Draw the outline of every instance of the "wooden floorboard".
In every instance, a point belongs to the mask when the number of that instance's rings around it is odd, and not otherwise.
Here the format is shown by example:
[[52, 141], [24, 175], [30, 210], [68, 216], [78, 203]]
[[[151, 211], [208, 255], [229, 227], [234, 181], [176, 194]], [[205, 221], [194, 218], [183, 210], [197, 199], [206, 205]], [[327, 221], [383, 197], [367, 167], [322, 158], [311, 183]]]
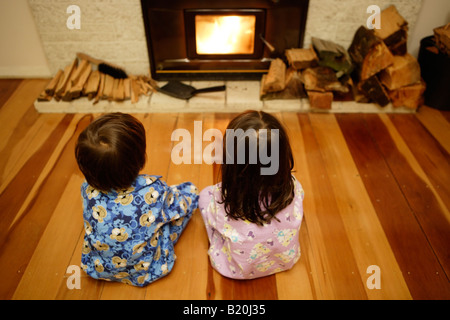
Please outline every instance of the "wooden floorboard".
[[[260, 279], [240, 281], [223, 277], [212, 268], [207, 255], [208, 241], [200, 213], [196, 211], [175, 248], [177, 260], [171, 274], [143, 288], [92, 279], [81, 272], [81, 289], [68, 290], [66, 267], [80, 264], [84, 232], [80, 194], [80, 185], [83, 179], [74, 159], [74, 145], [79, 133], [100, 114], [40, 114], [35, 111], [33, 102], [45, 86], [46, 80], [0, 80], [0, 225], [0, 262], [4, 275], [0, 287], [0, 299], [84, 299], [88, 300], [133, 299], [159, 300], [164, 299], [198, 300], [243, 299], [247, 300], [332, 299], [450, 299], [450, 112], [423, 107], [415, 114], [352, 114], [274, 113], [287, 127], [295, 160], [294, 174], [305, 189], [304, 218], [300, 234], [301, 258], [291, 270]], [[187, 129], [194, 138], [194, 121], [201, 121], [202, 132], [214, 128], [224, 131], [228, 123], [236, 114], [193, 113], [189, 114], [135, 114], [145, 127], [147, 138], [147, 162], [143, 172], [161, 175], [170, 185], [190, 180], [201, 189], [218, 181], [218, 167], [204, 163], [175, 165], [171, 160], [172, 149], [178, 142], [170, 139], [174, 129]], [[372, 265], [380, 267], [381, 289], [369, 289], [367, 282], [372, 273], [367, 268]], [[211, 141], [202, 141], [197, 147], [205, 149]]]
[[[54, 148], [60, 152], [52, 152], [48, 162], [50, 166], [35, 174], [42, 178], [40, 185], [32, 188], [22, 203], [22, 207], [17, 211], [17, 215], [9, 227], [6, 240], [0, 251], [0, 260], [10, 276], [7, 280], [8, 286], [2, 283], [2, 292], [5, 286], [10, 294], [12, 287], [28, 274], [35, 274], [36, 270], [26, 268], [40, 242], [42, 236], [52, 218], [57, 214], [64, 215], [66, 210], [56, 210], [59, 201], [65, 203], [62, 197], [73, 173], [78, 174], [76, 164], [73, 159], [75, 142], [78, 135], [89, 122], [90, 117], [77, 117], [67, 116], [62, 123], [67, 126], [67, 131], [71, 137], [68, 141], [64, 141], [65, 134], [59, 135], [52, 135], [52, 139], [61, 139], [64, 145]], [[53, 237], [53, 242], [48, 242], [59, 249], [57, 259], [67, 248], [57, 246], [60, 242], [58, 237]], [[29, 279], [24, 278], [25, 288], [36, 289], [40, 295], [45, 290], [38, 290], [39, 286], [33, 287]], [[75, 221], [71, 221], [69, 228], [79, 230], [78, 224], [82, 224], [82, 217]], [[40, 263], [39, 267], [46, 273], [52, 266], [52, 262], [48, 265]], [[26, 177], [33, 174], [32, 165], [23, 178], [26, 184]], [[40, 283], [40, 273], [36, 273], [35, 282]], [[65, 201], [72, 203], [72, 198]], [[79, 122], [70, 120], [75, 120], [81, 118]], [[41, 254], [46, 255], [45, 249]], [[73, 199], [79, 200], [79, 196]], [[73, 190], [77, 190], [74, 186]]]
[[[387, 116], [380, 117], [379, 116], [366, 116], [366, 121], [380, 150], [387, 162], [408, 203], [425, 234], [442, 266], [445, 271], [448, 279], [450, 264], [450, 234], [448, 227], [450, 219], [449, 210], [445, 205], [441, 199], [435, 188], [431, 183], [427, 175], [420, 166], [408, 147], [397, 131], [394, 125]], [[442, 171], [442, 175], [448, 175], [448, 172]]]
[[339, 115], [337, 118], [361, 177], [385, 233], [413, 298], [417, 299], [436, 298], [448, 294], [448, 280], [437, 258], [413, 212], [403, 195], [401, 189], [389, 168], [371, 135], [362, 116], [358, 115]]
[[0, 108], [1, 108], [14, 92], [23, 80], [21, 79], [0, 79]]
[[392, 115], [389, 118], [393, 123], [410, 150], [434, 187], [439, 196], [442, 200], [447, 208], [450, 208], [450, 175], [442, 174], [444, 172], [450, 172], [450, 155], [426, 129], [414, 115], [406, 115], [402, 116]]
[[[360, 175], [356, 167], [334, 115], [320, 115], [310, 114], [309, 117], [324, 160], [324, 164], [332, 190], [335, 195], [338, 211], [334, 213], [339, 215], [342, 221], [344, 230], [347, 236], [357, 267], [355, 275], [358, 271], [362, 284], [366, 283], [368, 267], [374, 265], [383, 270], [383, 278], [381, 282], [382, 290], [373, 290], [364, 285], [363, 287], [369, 299], [383, 299], [389, 297], [395, 297], [399, 299], [408, 299], [410, 296], [399, 269], [388, 243], [366, 190], [361, 180]], [[350, 270], [342, 270], [343, 273]]]
[[[357, 263], [353, 254], [350, 241], [339, 212], [336, 195], [333, 191], [322, 153], [309, 118], [308, 114], [299, 114], [298, 119], [304, 147], [301, 152], [306, 156], [306, 162], [297, 163], [296, 167], [299, 173], [297, 177], [302, 184], [305, 191], [304, 217], [308, 225], [309, 234], [316, 264], [321, 292], [320, 298], [327, 299], [367, 299], [363, 284], [360, 280]], [[310, 176], [306, 181], [301, 180], [301, 176]], [[294, 139], [294, 144], [299, 142]]]

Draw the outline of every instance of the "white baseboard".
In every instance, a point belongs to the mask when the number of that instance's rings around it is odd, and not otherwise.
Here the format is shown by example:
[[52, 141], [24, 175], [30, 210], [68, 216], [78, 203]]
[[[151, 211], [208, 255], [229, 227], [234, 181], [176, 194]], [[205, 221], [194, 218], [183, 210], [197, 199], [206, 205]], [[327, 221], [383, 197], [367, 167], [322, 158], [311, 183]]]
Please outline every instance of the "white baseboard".
[[0, 78], [51, 78], [52, 74], [47, 66], [0, 66]]

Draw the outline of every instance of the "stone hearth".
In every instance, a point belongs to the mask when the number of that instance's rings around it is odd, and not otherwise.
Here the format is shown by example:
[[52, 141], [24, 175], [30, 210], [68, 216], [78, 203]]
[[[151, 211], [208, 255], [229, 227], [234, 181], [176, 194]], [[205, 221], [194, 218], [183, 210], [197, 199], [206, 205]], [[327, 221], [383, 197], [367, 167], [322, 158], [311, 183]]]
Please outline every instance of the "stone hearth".
[[[250, 109], [263, 110], [269, 112], [318, 112], [341, 113], [412, 113], [416, 111], [405, 108], [394, 108], [391, 103], [384, 107], [371, 103], [358, 103], [354, 101], [334, 101], [331, 110], [310, 109], [308, 98], [288, 100], [260, 100], [260, 81], [195, 81], [188, 83], [196, 88], [201, 88], [225, 84], [226, 91], [199, 94], [187, 101], [174, 98], [159, 92], [155, 92], [149, 96], [142, 95], [137, 103], [132, 104], [130, 100], [120, 102], [101, 100], [96, 104], [84, 97], [67, 102], [51, 100], [47, 102], [35, 101], [35, 107], [38, 112], [47, 113], [99, 113], [119, 111], [129, 113], [151, 113], [172, 112], [176, 113], [197, 112], [240, 112]], [[159, 86], [163, 86], [166, 82], [158, 82]]]

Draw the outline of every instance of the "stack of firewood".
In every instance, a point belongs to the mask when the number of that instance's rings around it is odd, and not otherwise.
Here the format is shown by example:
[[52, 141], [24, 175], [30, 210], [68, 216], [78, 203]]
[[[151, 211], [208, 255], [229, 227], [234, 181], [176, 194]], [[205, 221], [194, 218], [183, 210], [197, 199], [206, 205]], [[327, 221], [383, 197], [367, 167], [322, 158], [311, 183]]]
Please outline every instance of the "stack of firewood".
[[[308, 50], [317, 52], [317, 66], [312, 65], [300, 71], [301, 79], [309, 99], [311, 108], [326, 109], [331, 109], [332, 100], [351, 100], [351, 93], [349, 81], [352, 79], [349, 76], [353, 69], [353, 66], [346, 50], [341, 46], [333, 42], [312, 37], [312, 47]], [[295, 60], [288, 55], [288, 60], [291, 65], [295, 64]]]
[[[271, 64], [268, 73], [263, 75], [262, 77], [260, 89], [260, 96], [262, 100], [283, 99], [296, 99], [305, 97], [305, 93], [297, 70], [293, 67], [286, 68], [286, 65], [283, 60], [277, 58], [271, 62]], [[302, 48], [297, 50], [303, 50]]]
[[[353, 65], [347, 51], [342, 47], [332, 42], [312, 37], [312, 46], [307, 49], [289, 49], [285, 51], [286, 63], [279, 58], [271, 62], [267, 75], [263, 76], [261, 84], [261, 99], [266, 100], [274, 97], [279, 98], [287, 98], [308, 97], [312, 109], [331, 109], [332, 100], [341, 99], [348, 100], [352, 99], [350, 87], [348, 83], [351, 79], [349, 75], [353, 69]], [[292, 93], [295, 86], [300, 87], [297, 91], [300, 94], [294, 95], [285, 93], [287, 90]]]
[[393, 5], [381, 12], [381, 29], [370, 30], [363, 27], [359, 28], [348, 51], [356, 66], [356, 71], [353, 78], [357, 84], [355, 89], [355, 100], [371, 100], [383, 107], [391, 101], [394, 107], [404, 106], [416, 110], [423, 102], [423, 94], [425, 90], [425, 84], [422, 80], [419, 63], [414, 57], [407, 53], [407, 36], [408, 24]]
[[141, 95], [149, 95], [157, 90], [157, 84], [150, 77], [142, 75], [138, 76], [132, 76], [122, 79], [117, 79], [107, 74], [98, 71], [89, 61], [76, 58], [73, 62], [64, 68], [64, 70], [59, 70], [39, 96], [37, 101], [49, 101], [53, 99], [57, 101], [69, 101], [81, 97], [86, 97], [95, 104], [101, 100], [118, 101], [131, 100], [132, 103], [136, 103]]
[[421, 78], [420, 67], [417, 60], [406, 51], [408, 24], [398, 12], [394, 6], [390, 6], [381, 12], [381, 29], [370, 30], [363, 26], [358, 29], [348, 50], [335, 43], [321, 39], [313, 38], [311, 47], [307, 49], [290, 49], [285, 52], [285, 63], [281, 58], [272, 61], [267, 75], [263, 76], [261, 84], [261, 99], [266, 99], [275, 95], [279, 97], [283, 96], [282, 92], [289, 88], [289, 84], [296, 76], [291, 75], [294, 69], [309, 99], [311, 108], [320, 109], [331, 109], [332, 100], [354, 100], [358, 102], [374, 102], [383, 107], [391, 102], [394, 107], [404, 106], [415, 110], [422, 104], [425, 84]]

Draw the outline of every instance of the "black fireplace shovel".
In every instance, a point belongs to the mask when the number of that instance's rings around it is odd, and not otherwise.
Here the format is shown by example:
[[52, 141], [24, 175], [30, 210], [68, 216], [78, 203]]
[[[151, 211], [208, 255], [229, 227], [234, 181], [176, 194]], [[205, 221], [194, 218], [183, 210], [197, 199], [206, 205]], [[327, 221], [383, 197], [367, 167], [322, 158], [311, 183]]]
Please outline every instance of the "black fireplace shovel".
[[191, 86], [182, 83], [178, 81], [170, 81], [165, 85], [157, 90], [159, 91], [176, 98], [188, 100], [195, 95], [201, 93], [223, 91], [226, 89], [225, 85], [219, 86], [209, 87], [207, 88], [197, 89]]

